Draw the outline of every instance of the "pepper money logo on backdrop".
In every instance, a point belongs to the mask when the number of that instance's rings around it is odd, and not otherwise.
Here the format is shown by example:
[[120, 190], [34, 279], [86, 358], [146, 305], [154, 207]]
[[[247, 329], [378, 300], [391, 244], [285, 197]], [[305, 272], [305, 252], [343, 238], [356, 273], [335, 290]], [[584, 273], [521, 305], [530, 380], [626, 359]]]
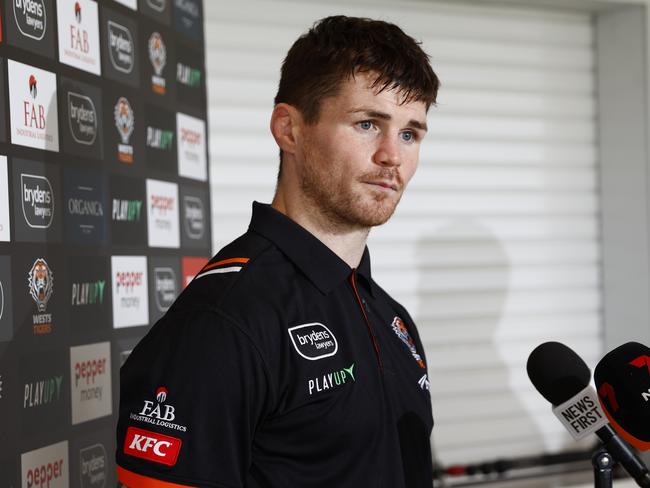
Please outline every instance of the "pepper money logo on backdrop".
[[4, 0], [7, 42], [12, 45], [49, 58], [54, 58], [55, 53], [54, 32], [54, 9], [52, 0]]
[[113, 327], [118, 328], [134, 326], [148, 325], [149, 321], [148, 299], [147, 260], [146, 256], [111, 256], [113, 315]]
[[10, 241], [10, 219], [9, 214], [8, 175], [7, 158], [4, 156], [0, 156], [0, 242], [6, 242]]
[[110, 341], [80, 346], [70, 348], [71, 400], [72, 424], [74, 425], [111, 414], [112, 410]]
[[11, 132], [11, 142], [15, 144], [58, 152], [59, 150], [58, 115], [56, 88], [56, 77], [53, 73], [28, 65], [8, 59], [9, 92]]
[[177, 126], [178, 168], [180, 177], [181, 176], [207, 182], [206, 130], [204, 121], [200, 119], [178, 112], [176, 120]]
[[68, 441], [64, 441], [57, 443], [21, 454], [21, 474], [23, 487], [56, 488], [66, 488], [70, 487], [68, 457]]
[[63, 63], [97, 75], [101, 74], [98, 11], [97, 3], [89, 0], [57, 0], [59, 54], [59, 61]]
[[178, 184], [158, 180], [146, 179], [147, 198], [148, 220], [148, 243], [150, 247], [180, 248], [179, 220], [178, 189]]

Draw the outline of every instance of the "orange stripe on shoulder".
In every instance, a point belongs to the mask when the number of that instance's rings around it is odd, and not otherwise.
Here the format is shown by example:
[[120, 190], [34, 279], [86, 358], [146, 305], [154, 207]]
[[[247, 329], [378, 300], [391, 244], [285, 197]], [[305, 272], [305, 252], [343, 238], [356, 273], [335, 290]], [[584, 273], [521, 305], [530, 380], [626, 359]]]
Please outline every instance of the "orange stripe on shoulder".
[[134, 473], [119, 466], [117, 467], [118, 481], [128, 488], [193, 488], [189, 485], [183, 485], [159, 480]]
[[251, 259], [247, 258], [230, 258], [228, 259], [221, 260], [211, 264], [205, 266], [202, 270], [203, 271], [209, 270], [223, 265], [235, 263], [240, 263], [245, 264]]

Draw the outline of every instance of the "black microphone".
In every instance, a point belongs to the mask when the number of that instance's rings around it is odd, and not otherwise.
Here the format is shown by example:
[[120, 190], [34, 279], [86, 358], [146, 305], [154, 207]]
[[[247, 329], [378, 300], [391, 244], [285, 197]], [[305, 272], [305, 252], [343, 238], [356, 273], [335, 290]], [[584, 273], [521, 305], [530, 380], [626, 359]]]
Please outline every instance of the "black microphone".
[[594, 372], [594, 377], [603, 410], [618, 433], [629, 443], [640, 450], [650, 450], [650, 382], [650, 348], [642, 344], [634, 342], [628, 342], [611, 351], [601, 359]]
[[591, 433], [595, 433], [602, 441], [609, 454], [622, 465], [640, 487], [650, 487], [650, 474], [648, 470], [629, 445], [620, 438], [608, 423], [606, 415], [601, 408], [595, 390], [588, 385], [592, 374], [584, 361], [571, 349], [565, 345], [557, 342], [548, 342], [540, 345], [531, 352], [527, 362], [527, 370], [529, 378], [539, 393], [554, 406], [553, 412], [576, 440], [582, 438]]

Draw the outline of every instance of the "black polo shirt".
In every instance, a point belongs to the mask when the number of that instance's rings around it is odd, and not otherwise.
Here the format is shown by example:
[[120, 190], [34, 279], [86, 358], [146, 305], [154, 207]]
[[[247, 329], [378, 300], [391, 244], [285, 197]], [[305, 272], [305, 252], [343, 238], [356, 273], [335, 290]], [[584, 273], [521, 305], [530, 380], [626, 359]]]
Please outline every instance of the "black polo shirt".
[[358, 269], [352, 269], [312, 234], [270, 206], [254, 203], [252, 220], [248, 232], [222, 249], [201, 271], [165, 315], [140, 342], [121, 369], [120, 417], [117, 432], [117, 458], [119, 477], [126, 486], [204, 486], [226, 488], [311, 488], [356, 487], [416, 488], [432, 486], [432, 465], [429, 438], [433, 424], [424, 350], [408, 312], [373, 281], [367, 248]]

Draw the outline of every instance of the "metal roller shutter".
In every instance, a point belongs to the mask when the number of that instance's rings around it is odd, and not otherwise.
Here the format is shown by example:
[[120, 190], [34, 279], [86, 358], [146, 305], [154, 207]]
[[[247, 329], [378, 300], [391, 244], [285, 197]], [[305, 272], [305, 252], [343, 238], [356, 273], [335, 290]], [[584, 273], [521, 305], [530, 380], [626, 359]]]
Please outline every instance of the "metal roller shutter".
[[576, 349], [592, 366], [601, 351], [600, 252], [598, 226], [596, 124], [594, 81], [594, 36], [590, 14], [438, 4], [364, 4], [359, 0], [346, 3], [287, 1], [206, 2], [206, 47], [209, 87], [214, 245], [216, 250], [246, 229], [252, 200], [271, 201], [277, 170], [277, 149], [267, 127], [282, 60], [291, 43], [318, 18], [339, 13], [380, 18], [396, 22], [424, 44], [443, 83], [439, 103], [429, 114], [430, 133], [422, 148], [421, 165], [392, 222], [371, 232], [370, 245], [376, 279], [408, 308], [415, 317], [427, 350], [435, 419], [433, 442], [439, 459], [447, 464], [576, 447], [528, 381], [524, 365], [531, 348], [548, 339], [559, 340]]

